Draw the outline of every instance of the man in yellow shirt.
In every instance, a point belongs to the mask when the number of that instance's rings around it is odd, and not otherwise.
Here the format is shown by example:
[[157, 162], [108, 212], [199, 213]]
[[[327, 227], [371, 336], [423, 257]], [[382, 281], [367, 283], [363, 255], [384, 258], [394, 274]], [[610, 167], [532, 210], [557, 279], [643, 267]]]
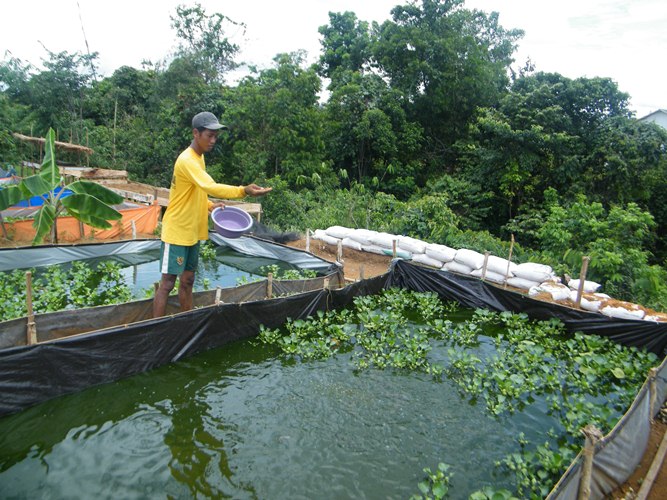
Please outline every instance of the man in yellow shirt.
[[220, 123], [213, 113], [201, 112], [192, 119], [193, 139], [189, 147], [181, 153], [175, 163], [170, 190], [169, 203], [162, 222], [162, 245], [160, 265], [162, 275], [159, 287], [156, 291], [153, 304], [153, 316], [159, 317], [165, 314], [168, 297], [175, 285], [176, 277], [180, 276], [178, 295], [182, 312], [193, 308], [193, 287], [199, 254], [199, 241], [208, 239], [208, 213], [218, 206], [225, 206], [221, 203], [214, 204], [208, 199], [208, 195], [219, 198], [241, 198], [247, 195], [258, 196], [268, 193], [273, 188], [265, 188], [252, 184], [245, 186], [233, 186], [216, 183], [205, 170], [204, 153], [211, 151], [216, 142], [219, 130], [226, 127]]

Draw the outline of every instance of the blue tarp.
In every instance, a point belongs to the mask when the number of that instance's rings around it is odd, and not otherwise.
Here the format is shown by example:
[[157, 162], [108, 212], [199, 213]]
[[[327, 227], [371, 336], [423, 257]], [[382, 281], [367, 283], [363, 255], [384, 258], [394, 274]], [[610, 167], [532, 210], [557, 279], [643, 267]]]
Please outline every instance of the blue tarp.
[[[27, 200], [23, 200], [12, 207], [23, 208], [41, 206], [44, 204], [44, 200], [42, 196], [34, 196]], [[65, 189], [60, 197], [62, 199], [74, 193], [69, 189]], [[63, 188], [57, 186], [52, 192], [54, 196], [57, 196]], [[43, 195], [46, 196], [47, 194]]]

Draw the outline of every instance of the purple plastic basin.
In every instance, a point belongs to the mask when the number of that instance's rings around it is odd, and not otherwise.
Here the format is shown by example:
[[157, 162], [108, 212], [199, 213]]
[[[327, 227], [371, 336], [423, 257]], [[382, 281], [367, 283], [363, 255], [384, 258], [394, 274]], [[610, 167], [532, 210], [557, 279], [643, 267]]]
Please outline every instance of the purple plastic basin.
[[253, 224], [253, 220], [249, 214], [243, 210], [233, 206], [227, 206], [222, 209], [218, 207], [213, 210], [211, 214], [211, 218], [216, 232], [222, 236], [229, 238], [238, 238], [251, 229]]

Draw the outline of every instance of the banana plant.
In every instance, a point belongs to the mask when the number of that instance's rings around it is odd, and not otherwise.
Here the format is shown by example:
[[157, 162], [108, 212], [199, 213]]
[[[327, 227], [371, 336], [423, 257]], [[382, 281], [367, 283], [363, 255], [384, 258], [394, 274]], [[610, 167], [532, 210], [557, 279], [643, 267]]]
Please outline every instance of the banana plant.
[[[55, 160], [55, 132], [49, 128], [45, 141], [45, 152], [44, 159], [37, 174], [25, 178], [17, 185], [0, 189], [0, 211], [21, 201], [34, 196], [43, 197], [44, 203], [35, 215], [33, 226], [36, 231], [33, 245], [42, 243], [46, 235], [51, 233], [53, 243], [56, 239], [55, 232], [57, 217], [63, 212], [92, 227], [100, 229], [110, 229], [110, 220], [119, 220], [123, 216], [111, 206], [122, 202], [123, 197], [111, 190], [93, 182], [78, 180], [66, 185], [62, 182], [60, 173]], [[73, 193], [69, 196], [62, 197], [67, 188]], [[53, 190], [59, 186], [63, 188], [57, 194]]]

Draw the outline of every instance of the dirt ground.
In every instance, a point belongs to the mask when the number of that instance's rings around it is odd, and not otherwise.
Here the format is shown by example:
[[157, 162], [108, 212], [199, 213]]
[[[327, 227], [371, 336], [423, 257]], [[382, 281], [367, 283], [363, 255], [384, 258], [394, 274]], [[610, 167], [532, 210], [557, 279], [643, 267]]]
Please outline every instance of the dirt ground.
[[[648, 445], [641, 463], [627, 482], [617, 490], [608, 495], [608, 499], [619, 500], [629, 500], [635, 498], [640, 489], [645, 477], [651, 466], [655, 455], [667, 431], [667, 424], [657, 419], [652, 427]], [[343, 261], [345, 277], [348, 280], [358, 280], [361, 268], [365, 278], [376, 276], [387, 272], [391, 260], [391, 256], [384, 256], [343, 248]], [[665, 459], [647, 497], [648, 500], [663, 500], [667, 498], [667, 461]], [[333, 263], [336, 259], [337, 247], [326, 244], [318, 240], [310, 240], [310, 252]], [[296, 248], [305, 249], [307, 240], [303, 239], [288, 243], [288, 245]]]

